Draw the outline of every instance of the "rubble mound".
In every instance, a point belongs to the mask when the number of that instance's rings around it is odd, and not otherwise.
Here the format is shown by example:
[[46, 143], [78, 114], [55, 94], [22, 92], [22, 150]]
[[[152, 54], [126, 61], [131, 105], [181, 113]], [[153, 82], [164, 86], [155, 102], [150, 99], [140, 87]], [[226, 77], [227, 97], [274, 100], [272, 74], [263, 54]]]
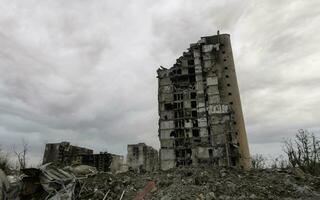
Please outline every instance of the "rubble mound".
[[320, 199], [320, 178], [304, 173], [300, 170], [296, 169], [291, 169], [281, 170], [277, 169], [244, 171], [237, 169], [213, 168], [215, 169], [196, 167], [198, 168], [188, 167], [174, 169], [167, 171], [163, 171], [140, 173], [128, 172], [114, 175], [109, 173], [99, 173], [89, 177], [81, 179], [80, 199], [98, 199], [111, 200], [115, 199], [130, 200], [137, 200], [141, 199], [150, 200], [211, 200], [219, 199], [223, 200], [244, 199], [284, 199], [288, 200], [295, 199], [306, 199], [313, 200]]

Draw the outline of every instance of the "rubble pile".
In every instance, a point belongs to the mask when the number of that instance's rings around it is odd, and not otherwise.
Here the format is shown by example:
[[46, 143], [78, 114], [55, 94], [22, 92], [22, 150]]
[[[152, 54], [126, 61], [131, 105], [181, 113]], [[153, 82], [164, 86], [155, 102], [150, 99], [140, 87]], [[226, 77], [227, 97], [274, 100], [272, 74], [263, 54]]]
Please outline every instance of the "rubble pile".
[[[168, 200], [184, 200], [193, 199], [206, 200], [223, 199], [227, 200], [238, 199], [311, 199], [320, 199], [320, 177], [316, 177], [306, 174], [299, 170], [273, 170], [245, 171], [234, 169], [178, 168], [164, 172], [153, 172], [142, 174], [137, 174], [130, 172], [115, 175], [104, 173], [82, 180], [84, 185], [83, 190], [86, 195], [81, 195], [81, 199], [119, 199], [124, 191], [123, 199]], [[155, 183], [150, 187], [148, 191], [144, 191], [147, 186], [151, 183]]]
[[[68, 167], [64, 169], [59, 169], [49, 165], [45, 165], [38, 169], [32, 168], [24, 170], [20, 183], [12, 182], [20, 188], [12, 188], [8, 191], [16, 191], [12, 194], [8, 194], [9, 199], [34, 200], [46, 199], [57, 200], [121, 200], [212, 200], [265, 199], [282, 199], [291, 200], [295, 199], [312, 200], [316, 200], [320, 199], [320, 177], [316, 177], [305, 173], [298, 169], [277, 169], [255, 170], [245, 171], [233, 168], [216, 168], [192, 167], [184, 167], [173, 169], [166, 171], [157, 171], [141, 173], [130, 171], [124, 173], [114, 174], [107, 172], [100, 172], [89, 166]], [[13, 194], [16, 198], [10, 198]]]

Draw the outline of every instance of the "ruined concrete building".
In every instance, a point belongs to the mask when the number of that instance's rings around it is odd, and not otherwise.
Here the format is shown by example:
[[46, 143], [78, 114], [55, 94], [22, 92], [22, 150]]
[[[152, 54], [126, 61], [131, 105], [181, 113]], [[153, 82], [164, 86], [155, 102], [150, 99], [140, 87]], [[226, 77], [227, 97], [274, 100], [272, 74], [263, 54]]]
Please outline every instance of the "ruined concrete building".
[[54, 163], [59, 166], [82, 165], [87, 165], [91, 166], [96, 167], [98, 171], [103, 171], [107, 172], [109, 171], [114, 172], [119, 171], [123, 164], [124, 160], [123, 156], [113, 154], [106, 152], [101, 152], [98, 154], [93, 154], [93, 150], [82, 147], [74, 146], [67, 142], [62, 142], [60, 143], [52, 143], [46, 144], [45, 151], [43, 159], [43, 164], [50, 163]]
[[150, 146], [148, 146], [144, 143], [141, 143], [137, 144], [129, 144], [127, 148], [128, 153], [127, 156], [127, 163], [128, 167], [134, 170], [139, 171], [153, 171], [158, 169], [159, 168], [158, 155], [158, 151], [153, 148]]
[[230, 40], [230, 35], [226, 34], [219, 35], [203, 37], [196, 43], [191, 44], [189, 49], [178, 59], [171, 69], [167, 69], [162, 67], [157, 70], [159, 87], [158, 91], [159, 111], [159, 136], [161, 145], [160, 154], [161, 169], [165, 170], [176, 166], [187, 165], [198, 165], [202, 164], [216, 166], [236, 166], [246, 168], [250, 168], [250, 162], [249, 151], [240, 98]]
[[82, 147], [74, 146], [69, 144], [71, 143], [68, 142], [63, 142], [59, 143], [50, 143], [46, 144], [43, 160], [43, 164], [50, 163], [50, 162], [54, 163], [58, 165], [65, 166], [70, 165], [77, 160], [77, 156], [82, 155], [88, 155], [93, 154], [93, 150]]

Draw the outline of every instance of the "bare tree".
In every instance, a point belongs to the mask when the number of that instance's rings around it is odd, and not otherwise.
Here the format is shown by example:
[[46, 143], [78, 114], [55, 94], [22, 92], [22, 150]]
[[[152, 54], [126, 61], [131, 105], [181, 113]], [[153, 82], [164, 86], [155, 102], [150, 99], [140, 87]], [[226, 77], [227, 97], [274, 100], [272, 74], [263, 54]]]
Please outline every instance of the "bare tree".
[[2, 151], [1, 147], [0, 149], [0, 170], [1, 168], [4, 172], [8, 172], [11, 167], [11, 165], [8, 154]]
[[320, 174], [320, 141], [314, 134], [307, 131], [308, 130], [300, 129], [296, 135], [295, 136], [294, 140], [290, 139], [286, 139], [284, 142], [284, 152], [286, 153], [289, 162], [292, 167], [298, 167], [304, 171], [307, 172], [314, 174]]
[[17, 151], [14, 146], [14, 152], [17, 158], [18, 166], [19, 169], [23, 169], [26, 168], [27, 164], [26, 157], [27, 157], [28, 149], [28, 145], [25, 140], [22, 140], [22, 151]]
[[262, 169], [266, 167], [266, 164], [267, 158], [265, 157], [261, 154], [256, 154], [252, 156], [251, 157], [251, 161], [253, 170], [254, 169]]
[[271, 159], [270, 158], [271, 163], [270, 161], [270, 167], [273, 168], [278, 168], [282, 169], [287, 168], [289, 164], [288, 165], [288, 160], [282, 155], [279, 156]]

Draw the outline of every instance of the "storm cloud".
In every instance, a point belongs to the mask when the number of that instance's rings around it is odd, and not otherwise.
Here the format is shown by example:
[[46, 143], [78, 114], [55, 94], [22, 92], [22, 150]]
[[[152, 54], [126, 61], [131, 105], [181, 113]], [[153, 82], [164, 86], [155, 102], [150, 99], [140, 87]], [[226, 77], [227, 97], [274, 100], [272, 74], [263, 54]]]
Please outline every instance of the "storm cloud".
[[197, 0], [189, 1], [177, 0], [173, 1], [125, 0], [113, 1], [91, 0], [29, 0], [25, 1], [13, 0], [0, 0], [0, 146], [8, 151], [23, 140], [29, 143], [32, 162], [38, 162], [41, 158], [45, 142], [67, 141], [99, 151], [107, 150], [114, 153], [125, 154], [127, 143], [145, 142], [159, 149], [156, 69], [160, 66], [171, 67], [177, 57], [202, 36], [216, 34], [216, 30], [231, 34], [232, 44], [248, 137], [252, 154], [257, 153], [276, 155], [281, 153], [281, 142], [284, 138], [293, 136], [298, 128], [306, 128], [318, 134], [320, 127], [320, 110], [318, 106], [320, 95], [320, 13], [318, 0], [282, 0], [254, 1], [233, 0], [219, 1]]

